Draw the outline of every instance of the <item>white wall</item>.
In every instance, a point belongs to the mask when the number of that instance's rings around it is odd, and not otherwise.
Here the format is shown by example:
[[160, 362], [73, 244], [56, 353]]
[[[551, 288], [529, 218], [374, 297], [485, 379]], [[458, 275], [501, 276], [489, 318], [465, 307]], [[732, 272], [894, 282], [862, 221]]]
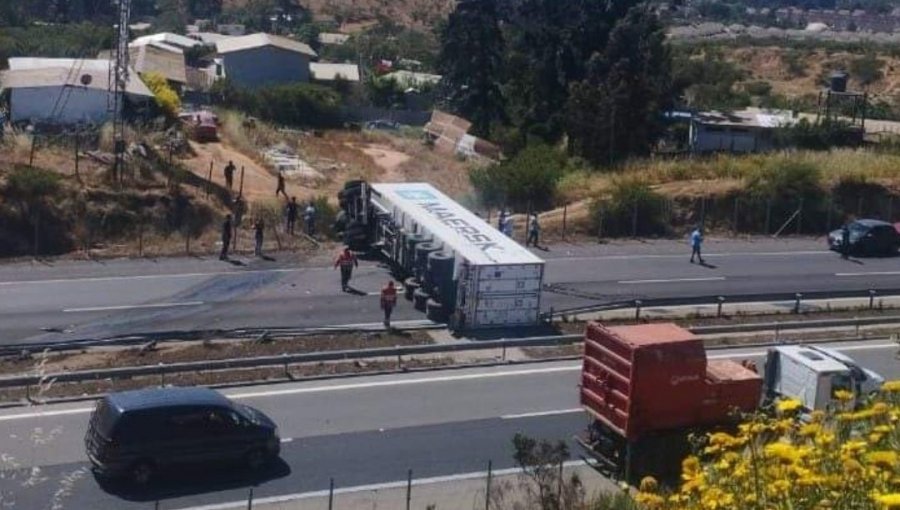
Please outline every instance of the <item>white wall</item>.
[[27, 121], [50, 121], [62, 123], [95, 122], [99, 124], [107, 120], [109, 116], [106, 91], [79, 87], [41, 87], [39, 88], [19, 88], [11, 90], [10, 103], [10, 114], [12, 122]]
[[735, 128], [726, 126], [710, 128], [709, 126], [693, 123], [691, 132], [692, 148], [693, 152], [732, 152], [741, 153], [767, 151], [773, 149], [772, 137], [773, 129]]

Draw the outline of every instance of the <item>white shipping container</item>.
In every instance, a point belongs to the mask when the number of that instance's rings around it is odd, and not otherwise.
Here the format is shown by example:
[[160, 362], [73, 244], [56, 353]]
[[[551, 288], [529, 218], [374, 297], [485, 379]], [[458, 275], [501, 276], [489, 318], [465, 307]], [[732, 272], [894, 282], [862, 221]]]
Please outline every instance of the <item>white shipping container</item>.
[[[401, 183], [397, 184], [371, 184], [371, 202], [375, 210], [389, 216], [392, 231], [421, 234], [442, 245], [443, 252], [454, 257], [454, 277], [457, 281], [457, 318], [465, 329], [536, 324], [540, 319], [540, 298], [544, 266], [544, 261], [470, 211], [431, 186], [423, 183]], [[392, 249], [386, 249], [387, 254], [397, 259]]]

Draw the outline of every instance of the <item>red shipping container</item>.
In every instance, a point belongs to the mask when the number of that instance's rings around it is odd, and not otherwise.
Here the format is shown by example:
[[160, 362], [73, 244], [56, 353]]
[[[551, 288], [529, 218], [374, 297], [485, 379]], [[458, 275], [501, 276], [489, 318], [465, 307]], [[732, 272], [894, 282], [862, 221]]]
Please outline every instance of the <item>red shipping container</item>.
[[591, 415], [628, 440], [635, 440], [648, 433], [728, 422], [734, 407], [744, 412], [755, 409], [759, 401], [762, 381], [758, 374], [734, 362], [715, 362], [708, 365], [702, 341], [688, 331], [674, 324], [658, 324], [616, 327], [605, 327], [598, 323], [590, 323], [586, 329], [581, 394], [581, 402]]

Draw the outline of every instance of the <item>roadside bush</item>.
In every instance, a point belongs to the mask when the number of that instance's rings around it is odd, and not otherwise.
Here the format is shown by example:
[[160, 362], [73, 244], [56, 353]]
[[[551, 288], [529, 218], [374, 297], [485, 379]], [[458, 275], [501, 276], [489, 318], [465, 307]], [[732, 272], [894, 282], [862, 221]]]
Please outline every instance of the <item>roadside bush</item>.
[[340, 94], [328, 87], [304, 83], [272, 86], [254, 90], [248, 90], [237, 87], [226, 80], [218, 80], [209, 93], [215, 104], [237, 109], [261, 119], [283, 125], [316, 128], [334, 128], [340, 125], [339, 109], [340, 103]]
[[176, 91], [170, 87], [166, 79], [162, 74], [155, 72], [150, 72], [141, 76], [143, 81], [154, 95], [156, 104], [168, 119], [176, 119], [181, 106], [181, 101]]
[[549, 146], [541, 144], [534, 144], [522, 150], [513, 159], [489, 166], [475, 168], [470, 171], [469, 178], [481, 201], [488, 206], [508, 206], [517, 211], [542, 210], [552, 207], [555, 203], [557, 185], [568, 170], [568, 160], [561, 152]]
[[670, 227], [667, 218], [667, 203], [665, 198], [654, 190], [645, 182], [632, 178], [624, 178], [613, 181], [609, 196], [593, 201], [591, 215], [595, 222], [594, 229], [606, 236], [655, 236], [667, 234]]
[[836, 390], [834, 403], [828, 412], [815, 411], [806, 419], [800, 416], [801, 403], [792, 399], [776, 402], [772, 413], [759, 413], [745, 417], [735, 434], [719, 432], [706, 435], [698, 441], [696, 453], [682, 462], [682, 484], [674, 493], [667, 493], [651, 478], [645, 478], [635, 499], [645, 510], [696, 510], [716, 508], [739, 510], [778, 509], [806, 510], [823, 509], [846, 510], [887, 510], [900, 508], [900, 385], [900, 381], [890, 381], [862, 409], [854, 410], [853, 393]]
[[743, 85], [744, 91], [753, 96], [769, 96], [772, 90], [772, 85], [767, 81], [754, 81], [752, 82], [748, 82]]

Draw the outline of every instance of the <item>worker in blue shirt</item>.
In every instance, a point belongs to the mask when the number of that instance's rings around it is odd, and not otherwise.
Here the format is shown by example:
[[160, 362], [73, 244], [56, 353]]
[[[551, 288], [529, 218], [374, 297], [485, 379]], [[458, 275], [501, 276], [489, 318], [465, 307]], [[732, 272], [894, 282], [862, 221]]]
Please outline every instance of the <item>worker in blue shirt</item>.
[[700, 264], [704, 264], [704, 261], [702, 257], [701, 250], [702, 245], [703, 241], [703, 237], [702, 226], [698, 225], [690, 235], [690, 240], [692, 249], [692, 253], [690, 261], [692, 263], [694, 263], [695, 255], [698, 259]]

